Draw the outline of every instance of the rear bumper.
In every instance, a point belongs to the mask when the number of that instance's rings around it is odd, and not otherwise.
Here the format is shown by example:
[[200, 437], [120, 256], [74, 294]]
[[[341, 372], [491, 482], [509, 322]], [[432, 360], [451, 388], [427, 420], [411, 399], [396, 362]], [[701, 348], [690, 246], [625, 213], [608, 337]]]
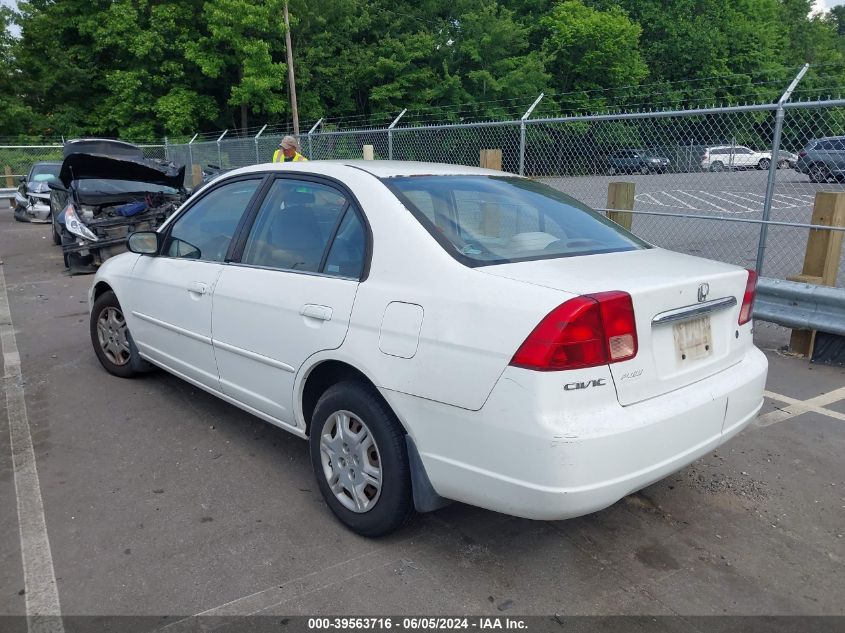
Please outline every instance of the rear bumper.
[[607, 387], [583, 394], [563, 391], [560, 375], [507, 368], [482, 409], [473, 412], [393, 392], [384, 393], [418, 446], [420, 455], [433, 488], [442, 496], [499, 512], [534, 519], [564, 519], [594, 512], [685, 467], [743, 429], [755, 418], [761, 406], [768, 364], [764, 354], [752, 347], [741, 362], [703, 381], [625, 408], [617, 403], [611, 379]]

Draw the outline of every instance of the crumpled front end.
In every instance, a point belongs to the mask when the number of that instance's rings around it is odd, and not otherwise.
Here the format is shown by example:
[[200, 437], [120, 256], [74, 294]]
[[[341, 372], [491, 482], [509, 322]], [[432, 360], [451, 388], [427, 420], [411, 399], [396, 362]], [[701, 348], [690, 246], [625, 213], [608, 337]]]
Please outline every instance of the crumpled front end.
[[38, 182], [36, 183], [28, 183], [26, 187], [20, 190], [15, 193], [15, 219], [19, 221], [43, 223], [51, 221], [50, 212], [50, 196], [49, 189], [45, 183]]
[[149, 197], [143, 204], [143, 210], [136, 212], [129, 217], [122, 215], [123, 209], [139, 203], [133, 203], [95, 207], [82, 204], [80, 209], [73, 205], [68, 205], [59, 218], [59, 222], [65, 229], [62, 233], [62, 247], [67, 266], [72, 274], [94, 273], [97, 267], [109, 258], [126, 251], [126, 240], [131, 233], [139, 231], [155, 231], [176, 210], [179, 200], [175, 200], [170, 197]]

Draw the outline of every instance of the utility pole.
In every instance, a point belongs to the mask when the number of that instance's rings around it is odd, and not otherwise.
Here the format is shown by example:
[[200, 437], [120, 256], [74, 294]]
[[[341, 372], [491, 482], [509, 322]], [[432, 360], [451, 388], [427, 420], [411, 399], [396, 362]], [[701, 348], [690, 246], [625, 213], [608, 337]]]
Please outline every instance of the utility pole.
[[285, 0], [284, 7], [284, 14], [285, 34], [287, 57], [289, 88], [293, 121], [293, 125], [294, 135], [298, 137], [299, 133], [299, 124], [295, 80], [291, 39], [290, 31], [288, 5], [288, 1]]

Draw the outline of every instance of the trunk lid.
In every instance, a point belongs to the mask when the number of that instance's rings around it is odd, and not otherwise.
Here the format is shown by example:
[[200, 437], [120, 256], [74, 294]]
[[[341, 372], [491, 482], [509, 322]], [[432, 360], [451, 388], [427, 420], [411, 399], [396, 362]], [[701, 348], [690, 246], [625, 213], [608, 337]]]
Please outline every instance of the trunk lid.
[[[632, 360], [609, 364], [620, 404], [629, 405], [672, 391], [708, 377], [740, 361], [750, 341], [749, 337], [739, 336], [738, 318], [747, 280], [747, 272], [735, 266], [655, 248], [643, 250], [566, 258], [559, 258], [490, 266], [479, 268], [482, 272], [580, 295], [613, 290], [627, 291], [632, 297], [638, 336], [638, 353]], [[720, 300], [727, 305], [704, 315], [672, 313], [681, 308], [695, 309], [705, 303]], [[700, 301], [699, 290], [707, 290], [704, 301]]]

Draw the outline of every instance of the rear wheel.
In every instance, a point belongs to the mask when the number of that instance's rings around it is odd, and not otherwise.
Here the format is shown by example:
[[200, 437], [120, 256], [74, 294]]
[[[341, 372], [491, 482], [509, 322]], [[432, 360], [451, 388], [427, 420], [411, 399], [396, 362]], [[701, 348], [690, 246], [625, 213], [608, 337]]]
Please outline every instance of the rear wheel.
[[100, 295], [94, 303], [90, 318], [90, 335], [96, 356], [106, 371], [118, 377], [130, 378], [149, 370], [152, 367], [141, 358], [129, 331], [124, 314], [115, 294], [109, 290]]
[[771, 160], [767, 158], [764, 158], [759, 161], [757, 165], [758, 169], [763, 170], [768, 170], [771, 164]]
[[720, 172], [724, 171], [724, 166], [723, 162], [719, 161], [716, 161], [711, 164], [710, 169], [711, 172]]
[[808, 171], [810, 182], [817, 183], [825, 183], [830, 178], [830, 174], [826, 167], [822, 164], [813, 164]]
[[381, 397], [370, 388], [358, 382], [343, 382], [332, 386], [320, 397], [312, 416], [309, 443], [312, 466], [321, 492], [328, 506], [341, 522], [356, 533], [370, 537], [385, 535], [397, 529], [407, 522], [414, 513], [410, 473], [404, 431], [393, 413]]

